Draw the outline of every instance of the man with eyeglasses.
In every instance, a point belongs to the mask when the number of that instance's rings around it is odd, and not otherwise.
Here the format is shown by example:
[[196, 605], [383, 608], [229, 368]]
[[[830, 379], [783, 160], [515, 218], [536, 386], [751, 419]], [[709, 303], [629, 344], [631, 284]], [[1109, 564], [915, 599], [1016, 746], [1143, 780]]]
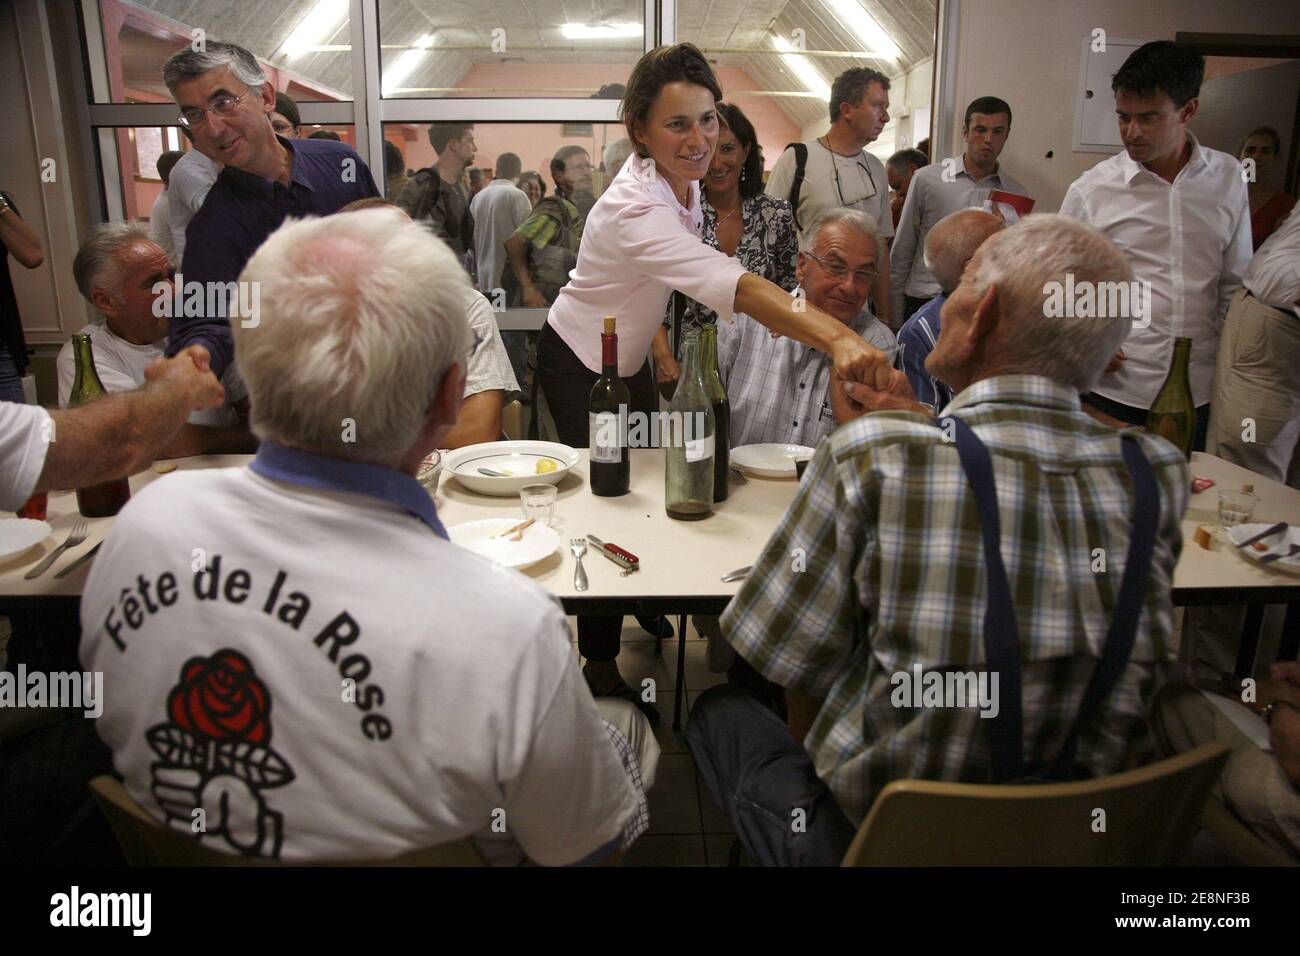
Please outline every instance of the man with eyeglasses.
[[913, 177], [904, 202], [892, 253], [892, 313], [901, 325], [924, 305], [944, 291], [924, 261], [927, 234], [940, 220], [962, 209], [980, 207], [994, 190], [1028, 196], [1027, 190], [1000, 166], [998, 159], [1008, 139], [1011, 122], [1011, 108], [1003, 99], [985, 95], [972, 101], [966, 109], [962, 135], [965, 145], [963, 154], [923, 167]]
[[[359, 155], [344, 143], [321, 140], [290, 140], [277, 136], [269, 119], [277, 106], [274, 88], [251, 53], [233, 44], [208, 39], [203, 51], [186, 46], [164, 64], [163, 79], [181, 111], [180, 121], [202, 153], [225, 166], [188, 227], [181, 273], [188, 289], [196, 282], [205, 290], [232, 288], [247, 261], [264, 240], [287, 219], [329, 215], [353, 200], [379, 195], [370, 171]], [[166, 354], [173, 355], [190, 344], [201, 344], [209, 350], [213, 372], [221, 376], [234, 358], [225, 297], [204, 294], [202, 315], [171, 316]], [[251, 324], [255, 317], [240, 319]]]
[[878, 71], [855, 67], [840, 74], [833, 83], [829, 105], [830, 128], [826, 134], [808, 143], [792, 144], [779, 156], [766, 185], [766, 194], [789, 200], [794, 207], [796, 223], [802, 239], [810, 225], [830, 210], [843, 207], [861, 211], [874, 222], [879, 240], [877, 274], [870, 292], [875, 313], [886, 325], [890, 325], [890, 257], [889, 240], [894, 234], [888, 178], [883, 162], [864, 148], [878, 138], [889, 121], [889, 79]]
[[[786, 443], [814, 446], [836, 426], [828, 394], [832, 365], [828, 355], [787, 337], [774, 338], [766, 327], [740, 313], [733, 321], [718, 322], [719, 372], [728, 393], [731, 414], [730, 447], [759, 443]], [[892, 332], [864, 306], [879, 269], [881, 241], [871, 218], [855, 209], [833, 209], [809, 225], [796, 258], [796, 277], [801, 284], [795, 295], [837, 319], [891, 358], [897, 347]]]

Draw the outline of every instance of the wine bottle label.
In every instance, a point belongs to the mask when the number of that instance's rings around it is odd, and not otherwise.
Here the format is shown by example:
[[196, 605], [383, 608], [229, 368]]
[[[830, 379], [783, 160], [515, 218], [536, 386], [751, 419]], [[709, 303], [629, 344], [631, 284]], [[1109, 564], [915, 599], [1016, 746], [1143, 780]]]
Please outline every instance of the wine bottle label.
[[710, 435], [704, 438], [685, 441], [685, 461], [693, 462], [711, 459], [715, 452], [715, 435]]
[[626, 436], [620, 428], [619, 416], [612, 412], [589, 413], [589, 438], [590, 460], [595, 462], [610, 463], [619, 463], [622, 459], [622, 448], [627, 445]]

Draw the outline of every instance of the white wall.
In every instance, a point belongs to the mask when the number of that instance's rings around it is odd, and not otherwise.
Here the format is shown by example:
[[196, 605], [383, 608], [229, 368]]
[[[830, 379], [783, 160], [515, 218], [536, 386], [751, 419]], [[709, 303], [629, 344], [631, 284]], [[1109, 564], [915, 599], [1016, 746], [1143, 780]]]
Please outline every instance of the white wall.
[[[914, 128], [915, 108], [930, 109], [935, 66], [933, 57], [928, 57], [914, 65], [909, 71], [896, 77], [891, 77], [890, 100], [890, 121], [877, 142], [867, 147], [869, 151], [885, 160], [899, 148], [896, 144], [900, 135], [907, 135], [909, 147], [930, 135], [928, 129], [918, 131]], [[819, 120], [801, 130], [800, 141], [807, 142], [825, 135], [829, 128], [829, 118]], [[910, 113], [906, 118], [901, 115], [906, 111]]]
[[1244, 3], [1216, 0], [962, 0], [957, 45], [956, 116], [936, 120], [951, 123], [959, 144], [962, 113], [967, 103], [981, 95], [1000, 95], [1013, 109], [1012, 132], [1002, 158], [1009, 172], [1023, 183], [1037, 200], [1036, 211], [1056, 211], [1071, 181], [1107, 156], [1099, 153], [1073, 153], [1074, 102], [1078, 80], [1081, 38], [1100, 26], [1112, 37], [1148, 40], [1173, 39], [1178, 31], [1276, 35], [1300, 33], [1300, 5], [1293, 0], [1253, 0]]

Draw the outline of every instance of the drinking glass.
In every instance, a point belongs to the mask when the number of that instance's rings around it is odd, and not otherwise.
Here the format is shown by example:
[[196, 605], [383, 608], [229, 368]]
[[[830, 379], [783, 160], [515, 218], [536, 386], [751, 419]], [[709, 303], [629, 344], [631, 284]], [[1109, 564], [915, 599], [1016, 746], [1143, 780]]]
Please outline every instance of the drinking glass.
[[556, 486], [548, 484], [536, 484], [523, 487], [519, 492], [524, 519], [533, 519], [537, 522], [548, 527], [552, 525], [557, 494]]
[[1237, 490], [1220, 490], [1219, 495], [1218, 513], [1221, 527], [1227, 528], [1248, 522], [1259, 499], [1254, 493]]

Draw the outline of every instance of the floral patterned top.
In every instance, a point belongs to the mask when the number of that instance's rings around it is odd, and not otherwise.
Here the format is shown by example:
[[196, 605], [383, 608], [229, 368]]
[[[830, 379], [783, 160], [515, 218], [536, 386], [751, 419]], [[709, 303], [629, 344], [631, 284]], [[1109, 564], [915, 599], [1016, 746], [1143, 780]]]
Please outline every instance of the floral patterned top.
[[[792, 293], [798, 285], [795, 275], [797, 239], [792, 209], [788, 201], [761, 193], [744, 200], [740, 214], [743, 222], [741, 237], [734, 257], [750, 272], [765, 278]], [[718, 214], [701, 189], [701, 209], [703, 216], [702, 241], [716, 249], [720, 248], [717, 232]], [[682, 326], [710, 324], [717, 322], [717, 313], [687, 297]], [[671, 298], [667, 323], [671, 325]]]

